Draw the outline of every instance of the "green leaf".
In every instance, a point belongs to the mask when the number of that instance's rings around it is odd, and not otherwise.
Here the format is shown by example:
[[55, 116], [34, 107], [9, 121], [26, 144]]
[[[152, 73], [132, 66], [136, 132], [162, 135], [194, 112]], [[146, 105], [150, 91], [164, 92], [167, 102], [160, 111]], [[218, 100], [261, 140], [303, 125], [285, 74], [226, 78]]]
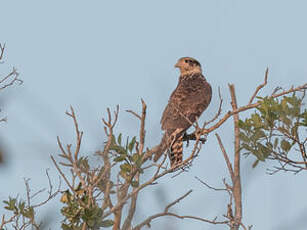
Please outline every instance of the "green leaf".
[[107, 220], [104, 220], [102, 221], [100, 226], [102, 227], [106, 227], [105, 228], [113, 226], [114, 223], [113, 220], [109, 220], [111, 219]]
[[239, 120], [238, 124], [239, 128], [244, 129], [246, 128], [245, 122], [243, 120]]
[[125, 172], [130, 172], [131, 168], [131, 167], [132, 166], [127, 163], [120, 165], [121, 170]]
[[141, 157], [139, 157], [136, 162], [135, 162], [137, 167], [141, 173], [143, 173], [141, 167], [143, 162]]
[[262, 121], [259, 115], [260, 114], [255, 113], [253, 115], [252, 113], [251, 119], [253, 120], [253, 124], [255, 128], [258, 128], [262, 126]]
[[2, 201], [6, 204], [8, 205], [4, 207], [4, 208], [8, 210], [13, 211], [16, 213], [18, 213], [18, 210], [16, 206], [17, 199], [16, 198], [12, 198], [10, 196], [8, 201]]
[[121, 177], [127, 180], [129, 179], [129, 175], [127, 175], [127, 173], [125, 171], [121, 170], [119, 174], [120, 174]]
[[261, 138], [266, 136], [264, 132], [261, 130], [257, 129], [251, 137], [251, 140], [255, 142], [256, 142]]
[[250, 152], [254, 152], [254, 149], [247, 144], [243, 143], [242, 145], [242, 149], [243, 148], [249, 151]]
[[136, 141], [136, 137], [134, 136], [129, 144], [128, 148], [131, 153], [132, 151]]
[[298, 128], [298, 124], [296, 124], [291, 128], [291, 132], [292, 136], [296, 136], [297, 134]]
[[284, 151], [288, 152], [291, 148], [291, 144], [287, 141], [283, 139], [281, 142], [281, 147]]
[[111, 143], [114, 144], [116, 144], [116, 140], [114, 135], [112, 135]]
[[139, 158], [139, 154], [137, 153], [136, 153], [132, 155], [132, 162], [136, 162]]
[[248, 136], [247, 136], [242, 132], [240, 132], [239, 136], [242, 141], [245, 142], [249, 142], [250, 140]]
[[115, 162], [120, 162], [124, 160], [125, 160], [126, 156], [124, 155], [120, 155], [122, 156], [119, 156], [115, 158], [114, 159]]
[[18, 206], [21, 213], [23, 213], [25, 208], [25, 202], [20, 202]]
[[263, 145], [264, 144], [258, 143], [257, 144], [258, 150], [257, 155], [258, 159], [262, 161], [266, 161], [265, 160], [269, 155], [271, 153], [270, 149]]
[[120, 145], [121, 145], [122, 137], [122, 133], [120, 133], [117, 139], [117, 143]]
[[112, 150], [118, 153], [123, 155], [127, 154], [127, 153], [126, 149], [121, 146], [117, 145], [112, 145], [110, 148], [110, 150]]
[[258, 159], [252, 164], [252, 168], [254, 168], [258, 165], [259, 161]]
[[62, 227], [63, 230], [73, 230], [69, 225], [62, 223], [61, 227]]
[[29, 218], [29, 219], [33, 219], [34, 217], [34, 211], [33, 207], [30, 207], [28, 208], [24, 211], [23, 216]]
[[132, 187], [138, 187], [139, 186], [139, 182], [137, 181], [132, 181], [131, 183]]

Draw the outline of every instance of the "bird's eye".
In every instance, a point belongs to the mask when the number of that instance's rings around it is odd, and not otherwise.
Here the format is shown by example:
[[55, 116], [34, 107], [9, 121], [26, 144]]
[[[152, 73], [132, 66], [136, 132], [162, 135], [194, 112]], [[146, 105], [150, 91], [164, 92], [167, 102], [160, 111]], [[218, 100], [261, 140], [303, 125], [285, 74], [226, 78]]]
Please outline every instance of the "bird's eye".
[[185, 60], [185, 63], [188, 63], [189, 61], [190, 60]]

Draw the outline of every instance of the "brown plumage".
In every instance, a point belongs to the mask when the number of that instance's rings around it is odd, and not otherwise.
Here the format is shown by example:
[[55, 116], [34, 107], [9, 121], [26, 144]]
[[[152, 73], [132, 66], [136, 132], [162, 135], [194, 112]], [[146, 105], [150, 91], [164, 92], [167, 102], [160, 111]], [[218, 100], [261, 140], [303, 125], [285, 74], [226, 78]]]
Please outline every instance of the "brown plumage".
[[176, 168], [182, 161], [183, 143], [183, 136], [186, 131], [198, 118], [210, 103], [212, 95], [212, 91], [211, 87], [202, 74], [201, 64], [193, 58], [187, 57], [179, 59], [175, 67], [179, 68], [181, 73], [179, 79], [178, 85], [171, 95], [168, 104], [163, 113], [161, 121], [162, 128], [165, 132], [161, 142], [154, 158], [156, 162], [164, 152], [168, 149], [168, 156], [169, 156], [172, 168]]

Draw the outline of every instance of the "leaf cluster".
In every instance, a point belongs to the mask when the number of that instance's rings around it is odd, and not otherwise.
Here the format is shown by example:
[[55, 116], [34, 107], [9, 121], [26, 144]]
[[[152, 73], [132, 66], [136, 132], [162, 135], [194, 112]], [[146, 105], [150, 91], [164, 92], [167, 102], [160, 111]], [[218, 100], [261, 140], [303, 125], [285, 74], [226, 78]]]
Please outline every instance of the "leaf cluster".
[[11, 212], [11, 217], [9, 221], [6, 222], [8, 223], [12, 223], [16, 227], [19, 225], [23, 225], [24, 227], [31, 226], [35, 229], [38, 229], [38, 225], [36, 225], [35, 220], [35, 214], [34, 207], [30, 205], [27, 205], [26, 202], [20, 199], [9, 197], [8, 201], [7, 199], [2, 202], [5, 204], [4, 208], [9, 211]]
[[254, 168], [260, 161], [264, 161], [269, 158], [276, 158], [276, 156], [280, 156], [285, 160], [293, 146], [303, 144], [307, 144], [300, 142], [300, 135], [301, 128], [307, 127], [307, 110], [303, 108], [303, 104], [302, 102], [305, 95], [298, 96], [294, 93], [290, 96], [285, 96], [281, 99], [277, 98], [267, 97], [264, 98], [258, 97], [260, 105], [257, 107], [255, 112], [248, 118], [239, 121], [241, 146], [241, 150], [246, 150], [245, 154], [253, 154], [257, 159], [253, 165]]
[[62, 229], [67, 230], [81, 230], [84, 224], [88, 229], [97, 230], [103, 227], [105, 228], [110, 227], [114, 224], [112, 220], [103, 220], [102, 215], [104, 210], [97, 205], [87, 206], [89, 198], [87, 192], [81, 187], [81, 182], [75, 190], [73, 195], [68, 189], [64, 192], [61, 198], [61, 202], [65, 204], [65, 206], [61, 208], [61, 214], [65, 217], [65, 221], [62, 224]]
[[133, 180], [134, 175], [135, 177], [136, 172], [143, 173], [143, 169], [141, 167], [143, 163], [143, 159], [144, 153], [140, 154], [139, 155], [138, 147], [139, 143], [136, 140], [136, 136], [132, 137], [132, 138], [129, 142], [129, 138], [128, 136], [124, 145], [122, 142], [122, 134], [120, 133], [117, 138], [113, 135], [110, 150], [114, 152], [115, 156], [114, 155], [113, 161], [116, 163], [120, 163], [120, 171], [119, 175], [123, 178], [128, 181], [130, 181], [130, 184], [134, 187], [138, 187], [139, 183], [135, 180]]

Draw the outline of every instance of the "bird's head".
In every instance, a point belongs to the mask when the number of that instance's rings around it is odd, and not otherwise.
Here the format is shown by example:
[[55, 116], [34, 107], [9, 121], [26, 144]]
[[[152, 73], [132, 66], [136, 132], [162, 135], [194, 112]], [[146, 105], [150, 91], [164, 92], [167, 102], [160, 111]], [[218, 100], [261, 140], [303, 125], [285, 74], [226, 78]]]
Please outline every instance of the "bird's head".
[[199, 62], [195, 59], [190, 57], [182, 57], [184, 58], [180, 58], [175, 65], [175, 67], [180, 69], [181, 75], [191, 74], [200, 73], [202, 72], [201, 66]]

